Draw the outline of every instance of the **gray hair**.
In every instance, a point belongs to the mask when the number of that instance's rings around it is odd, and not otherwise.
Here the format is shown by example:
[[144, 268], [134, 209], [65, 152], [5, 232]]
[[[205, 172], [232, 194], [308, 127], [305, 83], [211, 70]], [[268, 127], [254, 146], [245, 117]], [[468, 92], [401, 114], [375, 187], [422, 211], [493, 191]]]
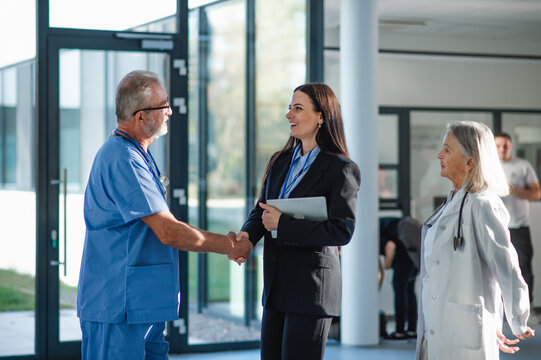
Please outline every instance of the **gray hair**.
[[134, 111], [148, 106], [151, 98], [153, 85], [161, 84], [159, 76], [153, 72], [137, 70], [129, 73], [122, 79], [118, 85], [116, 93], [116, 112], [117, 122], [120, 123], [128, 120], [132, 115]]
[[473, 169], [467, 173], [464, 181], [463, 188], [467, 191], [473, 193], [486, 190], [493, 192], [501, 196], [509, 195], [509, 185], [499, 159], [493, 135], [490, 129], [484, 124], [471, 121], [458, 121], [448, 124], [447, 131], [453, 134], [456, 138], [461, 146], [461, 151], [463, 155], [472, 157], [473, 161]]

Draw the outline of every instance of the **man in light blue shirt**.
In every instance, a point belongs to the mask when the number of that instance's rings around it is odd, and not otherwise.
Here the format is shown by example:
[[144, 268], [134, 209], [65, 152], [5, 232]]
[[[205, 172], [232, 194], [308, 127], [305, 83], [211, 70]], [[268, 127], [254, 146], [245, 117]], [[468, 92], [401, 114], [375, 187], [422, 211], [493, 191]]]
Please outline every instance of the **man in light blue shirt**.
[[178, 250], [221, 253], [240, 262], [246, 259], [253, 246], [248, 240], [239, 244], [231, 233], [226, 236], [203, 231], [175, 219], [166, 202], [164, 180], [148, 148], [155, 139], [167, 133], [167, 122], [172, 113], [166, 92], [156, 74], [142, 71], [134, 71], [124, 77], [118, 85], [116, 99], [117, 127], [98, 152], [94, 160], [85, 194], [84, 213], [86, 232], [77, 297], [77, 313], [80, 319], [82, 332], [82, 358], [90, 360], [111, 359], [120, 360], [167, 359], [169, 346], [163, 335], [166, 321], [178, 319], [179, 291], [179, 275]]

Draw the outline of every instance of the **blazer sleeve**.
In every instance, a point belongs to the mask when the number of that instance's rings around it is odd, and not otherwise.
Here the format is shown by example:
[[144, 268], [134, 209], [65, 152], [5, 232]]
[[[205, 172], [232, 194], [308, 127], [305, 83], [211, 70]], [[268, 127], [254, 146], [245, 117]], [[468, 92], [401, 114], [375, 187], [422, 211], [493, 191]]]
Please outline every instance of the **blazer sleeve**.
[[339, 246], [346, 245], [350, 241], [354, 231], [355, 225], [355, 217], [357, 201], [357, 194], [360, 187], [360, 172], [358, 166], [352, 161], [348, 160], [347, 162], [341, 162], [342, 166], [336, 170], [333, 179], [323, 179], [320, 181], [329, 181], [329, 185], [330, 189], [327, 197], [328, 215], [328, 220], [322, 221], [316, 221], [304, 219], [296, 219], [289, 215], [281, 214], [278, 225], [278, 235], [275, 243], [280, 246]]
[[256, 245], [263, 236], [265, 234], [266, 230], [262, 222], [262, 215], [263, 209], [259, 205], [260, 202], [265, 202], [265, 198], [262, 190], [262, 194], [258, 200], [255, 206], [251, 211], [248, 218], [242, 226], [241, 231], [247, 232], [250, 240], [254, 246]]
[[[264, 235], [267, 232], [262, 222], [262, 217], [263, 209], [259, 205], [260, 202], [266, 203], [267, 193], [268, 189], [268, 180], [271, 176], [272, 172], [272, 168], [271, 171], [268, 175], [267, 179], [262, 186], [261, 194], [253, 209], [251, 211], [248, 218], [242, 226], [241, 231], [247, 232], [249, 236], [249, 239], [255, 247], [256, 245]], [[276, 156], [278, 155], [278, 151], [271, 156], [270, 162]]]
[[517, 254], [511, 243], [508, 227], [509, 216], [504, 204], [498, 198], [482, 200], [473, 213], [475, 219], [474, 224], [479, 252], [481, 257], [487, 264], [490, 270], [495, 277], [501, 289], [506, 317], [514, 335], [525, 333], [529, 311], [529, 304], [528, 289], [521, 275]]

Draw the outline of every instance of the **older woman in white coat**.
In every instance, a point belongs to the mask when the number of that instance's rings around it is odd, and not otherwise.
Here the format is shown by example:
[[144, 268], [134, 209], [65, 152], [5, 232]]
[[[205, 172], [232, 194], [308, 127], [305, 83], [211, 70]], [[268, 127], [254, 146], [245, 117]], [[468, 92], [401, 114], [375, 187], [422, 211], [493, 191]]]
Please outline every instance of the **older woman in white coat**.
[[[416, 359], [460, 360], [475, 359], [499, 359], [499, 350], [512, 353], [519, 349], [513, 345], [519, 340], [534, 336], [534, 331], [526, 325], [529, 314], [528, 289], [521, 275], [516, 252], [511, 243], [508, 230], [509, 215], [499, 196], [508, 194], [508, 185], [499, 161], [492, 133], [488, 127], [480, 123], [470, 122], [455, 122], [448, 126], [442, 149], [438, 155], [441, 167], [441, 176], [446, 177], [452, 182], [452, 189], [444, 204], [431, 215], [423, 226], [420, 277], [422, 282], [419, 309], [417, 352]], [[501, 334], [503, 309], [512, 332], [518, 339], [508, 340]]]

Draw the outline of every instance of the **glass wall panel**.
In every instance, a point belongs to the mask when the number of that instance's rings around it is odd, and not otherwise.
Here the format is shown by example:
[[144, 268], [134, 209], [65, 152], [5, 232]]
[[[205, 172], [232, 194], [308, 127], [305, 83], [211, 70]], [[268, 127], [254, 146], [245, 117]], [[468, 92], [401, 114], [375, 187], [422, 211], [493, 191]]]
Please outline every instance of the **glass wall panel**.
[[492, 128], [492, 114], [480, 112], [430, 111], [412, 111], [410, 127], [411, 134], [410, 139], [411, 209], [412, 217], [424, 221], [427, 217], [448, 194], [452, 186], [449, 180], [440, 176], [440, 162], [437, 155], [441, 149], [447, 124], [453, 121], [462, 120], [467, 120], [481, 122]]
[[294, 88], [306, 82], [306, 0], [262, 0], [256, 2], [256, 72], [256, 147], [256, 161], [258, 178], [260, 182], [271, 155], [283, 147], [289, 136], [289, 125], [285, 118]]
[[[282, 148], [289, 138], [289, 126], [285, 116], [295, 88], [306, 82], [306, 0], [257, 0], [256, 5], [256, 122], [256, 179], [257, 190], [255, 196], [259, 194], [261, 181], [267, 165], [272, 154]], [[256, 311], [260, 318], [262, 313], [261, 300], [263, 284], [263, 240], [261, 240], [253, 251], [257, 275], [257, 290]], [[250, 211], [254, 204], [248, 204]]]
[[[68, 264], [60, 266], [59, 277], [60, 341], [81, 340], [79, 321], [76, 316], [76, 301], [77, 285], [85, 231], [83, 212], [83, 199], [88, 177], [95, 154], [116, 126], [115, 109], [114, 103], [116, 87], [121, 78], [129, 72], [138, 69], [149, 70], [157, 73], [164, 79], [169, 79], [169, 57], [162, 53], [122, 52], [91, 50], [69, 50], [60, 50], [59, 60], [60, 132], [60, 190], [59, 207], [60, 215], [58, 250], [60, 261]], [[153, 142], [150, 149], [162, 173], [166, 176], [166, 135]], [[164, 87], [170, 88], [167, 82]]]
[[177, 0], [161, 0], [147, 1], [117, 0], [113, 1], [103, 0], [88, 1], [84, 0], [49, 0], [49, 10], [50, 16], [49, 27], [66, 28], [122, 31], [126, 30], [146, 32], [175, 33], [178, 27], [176, 23]]
[[19, 0], [17, 1], [0, 1], [0, 49], [3, 49], [0, 59], [0, 69], [19, 62], [35, 58], [36, 50], [36, 0]]
[[398, 170], [394, 169], [388, 169], [378, 168], [378, 177], [379, 199], [394, 199], [398, 198]]
[[[189, 137], [190, 150], [189, 159], [189, 217], [193, 224], [201, 224], [211, 231], [224, 234], [230, 231], [238, 232], [245, 218], [246, 160], [245, 105], [246, 91], [246, 44], [245, 40], [246, 24], [246, 5], [244, 0], [222, 2], [192, 11], [190, 17], [190, 76], [189, 80], [190, 96]], [[240, 267], [222, 255], [208, 254], [189, 257], [189, 302], [188, 341], [189, 345], [198, 344], [250, 341], [259, 339], [259, 326], [245, 327], [245, 266]], [[206, 199], [205, 203], [200, 205], [197, 199]]]
[[379, 115], [377, 127], [378, 133], [378, 139], [377, 143], [378, 149], [378, 162], [381, 164], [398, 164], [398, 146], [399, 142], [398, 135], [398, 116], [395, 114], [389, 114], [387, 115]]
[[1, 221], [0, 234], [0, 356], [32, 354], [35, 352], [35, 299], [36, 235], [35, 158], [35, 90], [34, 61], [26, 61], [7, 68], [0, 68], [0, 217]]

